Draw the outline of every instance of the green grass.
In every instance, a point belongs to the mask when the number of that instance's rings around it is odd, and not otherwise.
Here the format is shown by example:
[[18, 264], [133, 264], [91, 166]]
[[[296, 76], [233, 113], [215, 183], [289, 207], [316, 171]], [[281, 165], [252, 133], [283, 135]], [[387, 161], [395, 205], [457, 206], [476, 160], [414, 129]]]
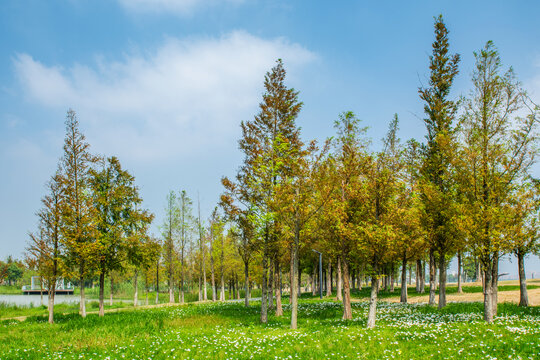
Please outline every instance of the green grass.
[[[33, 316], [48, 315], [48, 309], [46, 305], [34, 306], [25, 306], [9, 305], [4, 303], [0, 303], [0, 320], [7, 318], [25, 316]], [[79, 313], [79, 302], [74, 304], [57, 304], [54, 307], [56, 313], [60, 314]], [[121, 302], [115, 302], [112, 306], [108, 305], [108, 302], [105, 302], [105, 309], [113, 309], [124, 308], [133, 305]], [[86, 307], [87, 311], [97, 311], [99, 308], [99, 301], [89, 301]]]
[[493, 324], [485, 324], [482, 319], [482, 306], [478, 303], [450, 303], [443, 311], [427, 305], [378, 304], [377, 329], [371, 330], [365, 329], [367, 308], [367, 302], [353, 303], [353, 321], [341, 321], [342, 307], [340, 303], [310, 299], [302, 299], [299, 306], [299, 330], [289, 330], [290, 312], [286, 304], [284, 317], [269, 316], [268, 324], [259, 324], [259, 306], [255, 304], [248, 308], [239, 303], [216, 303], [166, 307], [106, 314], [103, 319], [91, 314], [85, 320], [74, 314], [58, 316], [55, 325], [47, 324], [45, 317], [35, 316], [23, 322], [4, 321], [0, 323], [0, 359], [22, 358], [27, 359], [123, 359], [214, 359], [237, 358], [242, 359], [297, 358], [301, 359], [400, 358], [406, 359], [413, 358], [535, 358], [540, 352], [540, 307], [523, 308], [510, 304], [499, 304], [499, 315]]
[[0, 294], [22, 294], [21, 286], [13, 285], [12, 286], [6, 285], [1, 285], [0, 288]]

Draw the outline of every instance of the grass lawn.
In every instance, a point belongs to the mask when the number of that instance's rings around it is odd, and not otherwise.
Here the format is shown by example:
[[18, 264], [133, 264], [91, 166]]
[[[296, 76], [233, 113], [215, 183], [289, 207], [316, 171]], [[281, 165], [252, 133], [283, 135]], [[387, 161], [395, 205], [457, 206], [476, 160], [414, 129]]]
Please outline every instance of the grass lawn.
[[56, 324], [48, 325], [45, 317], [34, 316], [23, 322], [9, 321], [0, 322], [0, 358], [49, 359], [214, 359], [236, 358], [247, 359], [294, 358], [302, 359], [409, 358], [537, 358], [540, 353], [540, 307], [521, 308], [512, 304], [499, 304], [499, 315], [493, 324], [487, 326], [482, 319], [482, 305], [478, 303], [451, 303], [441, 311], [426, 305], [408, 305], [380, 303], [378, 307], [377, 329], [366, 330], [367, 302], [353, 303], [353, 321], [341, 321], [342, 304], [327, 300], [302, 299], [299, 308], [299, 330], [289, 330], [290, 312], [286, 304], [284, 317], [269, 316], [269, 322], [265, 326], [259, 323], [259, 303], [246, 308], [241, 303], [214, 303], [173, 306], [106, 314], [103, 319], [91, 314], [85, 320], [74, 314], [58, 316]]
[[[7, 305], [3, 303], [0, 303], [0, 319], [23, 316], [33, 316], [48, 315], [48, 309], [46, 305], [28, 307], [26, 306], [21, 306]], [[70, 304], [57, 304], [54, 306], [55, 310], [55, 314], [60, 314], [79, 313], [79, 303], [72, 303]], [[124, 308], [133, 305], [121, 302], [114, 302], [112, 306], [110, 306], [108, 300], [105, 303], [105, 309], [113, 309]], [[92, 301], [87, 303], [86, 311], [97, 311], [99, 308], [99, 301]]]

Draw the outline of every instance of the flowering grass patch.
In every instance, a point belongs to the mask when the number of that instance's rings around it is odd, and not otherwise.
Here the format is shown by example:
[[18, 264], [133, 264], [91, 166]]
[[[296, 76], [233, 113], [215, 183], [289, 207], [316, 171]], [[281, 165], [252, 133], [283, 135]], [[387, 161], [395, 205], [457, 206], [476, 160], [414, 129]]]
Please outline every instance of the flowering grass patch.
[[59, 316], [56, 324], [48, 325], [44, 317], [34, 317], [20, 323], [4, 321], [0, 326], [0, 358], [53, 359], [274, 359], [409, 358], [536, 358], [540, 352], [540, 307], [523, 309], [511, 304], [499, 304], [499, 315], [493, 324], [485, 324], [482, 319], [482, 306], [477, 303], [452, 303], [442, 310], [425, 305], [404, 305], [393, 303], [379, 303], [377, 315], [377, 329], [371, 330], [365, 329], [368, 304], [363, 302], [353, 304], [353, 320], [341, 321], [342, 307], [338, 302], [307, 299], [299, 303], [299, 330], [289, 330], [290, 310], [288, 305], [284, 305], [285, 315], [281, 317], [269, 316], [268, 324], [259, 324], [259, 304], [253, 304], [249, 309], [238, 303], [215, 303], [166, 307], [107, 314], [103, 319], [94, 314], [82, 319], [76, 315]]

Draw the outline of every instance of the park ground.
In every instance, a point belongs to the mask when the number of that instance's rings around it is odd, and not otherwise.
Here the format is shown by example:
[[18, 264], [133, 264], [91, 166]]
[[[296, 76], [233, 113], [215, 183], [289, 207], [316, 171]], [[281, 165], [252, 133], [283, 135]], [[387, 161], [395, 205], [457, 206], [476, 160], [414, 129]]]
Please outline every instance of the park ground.
[[[368, 288], [354, 291], [353, 321], [341, 321], [342, 306], [334, 297], [321, 300], [305, 293], [300, 300], [298, 330], [289, 330], [290, 310], [285, 296], [285, 315], [281, 317], [270, 316], [267, 325], [259, 322], [260, 303], [255, 302], [248, 308], [237, 302], [213, 303], [197, 303], [137, 308], [129, 307], [112, 309], [102, 319], [92, 312], [85, 320], [76, 314], [76, 308], [66, 308], [63, 314], [58, 314], [55, 324], [48, 324], [45, 314], [28, 313], [25, 319], [5, 319], [0, 322], [0, 359], [273, 359], [315, 359], [446, 358], [537, 359], [540, 353], [540, 306], [539, 301], [540, 281], [529, 281], [529, 294], [534, 305], [524, 309], [511, 302], [519, 300], [519, 290], [514, 283], [500, 283], [498, 314], [493, 324], [487, 324], [482, 320], [481, 287], [467, 286], [464, 294], [457, 294], [454, 287], [449, 288], [449, 300], [454, 301], [441, 310], [423, 303], [425, 295], [417, 294], [410, 288], [409, 304], [397, 304], [398, 288], [393, 294], [382, 291], [377, 313], [377, 328], [372, 330], [366, 329]], [[0, 308], [0, 313], [5, 313], [6, 308]]]

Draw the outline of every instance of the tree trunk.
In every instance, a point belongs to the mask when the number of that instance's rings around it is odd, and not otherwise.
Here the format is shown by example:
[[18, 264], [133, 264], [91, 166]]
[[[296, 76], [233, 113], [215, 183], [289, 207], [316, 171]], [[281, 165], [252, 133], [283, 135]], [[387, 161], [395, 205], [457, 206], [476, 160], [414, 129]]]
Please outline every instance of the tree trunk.
[[407, 296], [408, 296], [407, 292], [406, 273], [407, 265], [406, 252], [403, 252], [402, 260], [402, 264], [401, 285], [401, 293], [400, 302], [403, 303], [407, 303]]
[[394, 276], [395, 272], [394, 265], [392, 262], [390, 270], [390, 279], [389, 277], [390, 283], [390, 292], [394, 292]]
[[421, 262], [420, 260], [416, 260], [416, 275], [415, 284], [416, 292], [419, 293], [420, 293], [421, 272]]
[[517, 253], [518, 263], [518, 268], [520, 288], [520, 299], [519, 306], [523, 306], [525, 307], [529, 306], [529, 302], [528, 297], [526, 281], [526, 275], [524, 267], [524, 256], [523, 252], [518, 249]]
[[[244, 261], [244, 265], [245, 285], [245, 306], [248, 307], [249, 307], [250, 289], [249, 286], [249, 261]], [[222, 291], [224, 292], [224, 288]]]
[[490, 324], [493, 320], [493, 307], [492, 284], [492, 269], [485, 269], [484, 274], [484, 282], [485, 284], [483, 294], [484, 292], [484, 320]]
[[274, 301], [273, 297], [274, 291], [275, 286], [274, 285], [275, 280], [274, 277], [274, 261], [276, 260], [270, 259], [269, 264], [269, 274], [268, 295], [268, 307], [269, 309], [273, 309], [274, 305]]
[[201, 301], [203, 300], [202, 289], [202, 275], [203, 274], [199, 275], [198, 284], [198, 291], [199, 297], [198, 295], [198, 300]]
[[300, 288], [299, 283], [299, 272], [298, 253], [300, 233], [300, 229], [298, 219], [296, 219], [295, 226], [295, 236], [293, 244], [291, 248], [291, 281], [290, 288], [291, 286], [290, 294], [291, 316], [291, 329], [297, 329], [298, 298], [298, 293]]
[[159, 304], [159, 259], [156, 263], [156, 294], [155, 303], [156, 305]]
[[237, 273], [235, 271], [235, 283], [236, 295], [236, 299], [239, 300], [240, 300], [241, 297], [240, 292], [238, 277]]
[[499, 253], [495, 252], [493, 261], [492, 274], [492, 278], [491, 276], [492, 282], [492, 308], [493, 316], [494, 318], [497, 314], [498, 302], [498, 273]]
[[182, 247], [181, 252], [181, 275], [179, 287], [180, 294], [179, 297], [180, 297], [179, 301], [182, 305], [185, 301], [185, 288], [184, 290], [185, 282], [185, 278], [184, 259], [184, 247]]
[[359, 271], [358, 280], [357, 278], [358, 284], [358, 289], [361, 290], [362, 290], [362, 282], [363, 282], [365, 266], [363, 262]]
[[223, 240], [221, 245], [222, 247], [221, 261], [220, 268], [221, 266], [220, 283], [220, 301], [225, 301], [225, 292], [224, 273], [224, 267], [223, 263], [224, 259], [223, 250]]
[[283, 315], [283, 311], [281, 297], [282, 281], [282, 277], [280, 265], [279, 261], [275, 261], [275, 276], [277, 277], [276, 296], [276, 308], [275, 315], [277, 316], [281, 316]]
[[206, 274], [205, 261], [205, 257], [203, 257], [203, 279], [202, 283], [203, 293], [203, 300], [206, 301], [208, 300], [207, 293], [207, 286], [206, 279], [207, 281]]
[[459, 293], [463, 293], [462, 286], [461, 278], [462, 268], [462, 262], [461, 253], [462, 252], [458, 251], [457, 255], [458, 267], [457, 283], [458, 282], [457, 288], [457, 292]]
[[49, 283], [48, 304], [48, 309], [49, 315], [48, 322], [52, 324], [53, 322], [54, 324], [54, 303], [55, 295], [56, 283], [56, 279], [55, 279]]
[[311, 278], [311, 288], [312, 296], [314, 296], [317, 294], [316, 289], [317, 264], [317, 260], [316, 259], [313, 266], [313, 270]]
[[327, 267], [328, 267], [326, 275], [326, 296], [329, 297], [332, 295], [332, 284], [331, 286], [332, 281], [331, 274], [331, 261], [328, 261], [328, 263]]
[[268, 319], [268, 305], [267, 301], [268, 273], [268, 262], [266, 244], [265, 246], [262, 262], [262, 268], [263, 272], [262, 276], [261, 301], [261, 310], [260, 319], [261, 323], [267, 323]]
[[103, 270], [102, 268], [102, 270], [99, 277], [99, 316], [102, 317], [104, 316], [104, 290], [105, 274]]
[[446, 306], [446, 267], [445, 254], [439, 254], [439, 297], [438, 308], [440, 309]]
[[145, 305], [148, 306], [149, 304], [149, 295], [148, 286], [145, 291]]
[[223, 267], [222, 267], [220, 279], [220, 301], [225, 301], [225, 285], [224, 278]]
[[419, 262], [420, 264], [420, 274], [421, 278], [420, 285], [420, 293], [425, 293], [425, 284], [426, 276], [425, 265], [425, 261], [420, 260]]
[[344, 254], [342, 261], [343, 265], [343, 308], [344, 306], [343, 315], [343, 320], [352, 320], [352, 310], [351, 305], [350, 288], [349, 265], [348, 260]]
[[169, 277], [168, 285], [169, 289], [169, 303], [173, 303], [175, 302], [174, 295], [173, 285], [171, 277]]
[[83, 271], [81, 271], [80, 278], [79, 277], [80, 283], [80, 313], [83, 318], [87, 317], [86, 316], [86, 312], [85, 295], [84, 278], [83, 274], [82, 276]]
[[217, 297], [215, 279], [214, 259], [213, 256], [213, 242], [212, 237], [211, 235], [210, 252], [210, 257], [211, 273], [211, 277], [212, 297], [212, 301], [217, 301]]
[[135, 270], [134, 279], [134, 307], [137, 307], [138, 305], [138, 270]]
[[[334, 278], [335, 268], [331, 266], [330, 269], [330, 295], [333, 292], [334, 288]], [[331, 263], [331, 262], [332, 261], [328, 262]]]
[[337, 276], [336, 283], [337, 292], [336, 299], [337, 301], [341, 301], [343, 300], [342, 291], [342, 274], [341, 261], [340, 257], [338, 257], [337, 262], [337, 271], [336, 278]]
[[[369, 307], [368, 315], [367, 328], [373, 329], [375, 327], [376, 317], [376, 305], [377, 301], [378, 283], [377, 275], [373, 274], [371, 278], [371, 289]], [[375, 268], [374, 271], [375, 273]]]
[[435, 260], [433, 250], [430, 250], [429, 257], [430, 282], [429, 303], [430, 305], [434, 305], [435, 303], [436, 281], [435, 276], [436, 278], [436, 273]]

